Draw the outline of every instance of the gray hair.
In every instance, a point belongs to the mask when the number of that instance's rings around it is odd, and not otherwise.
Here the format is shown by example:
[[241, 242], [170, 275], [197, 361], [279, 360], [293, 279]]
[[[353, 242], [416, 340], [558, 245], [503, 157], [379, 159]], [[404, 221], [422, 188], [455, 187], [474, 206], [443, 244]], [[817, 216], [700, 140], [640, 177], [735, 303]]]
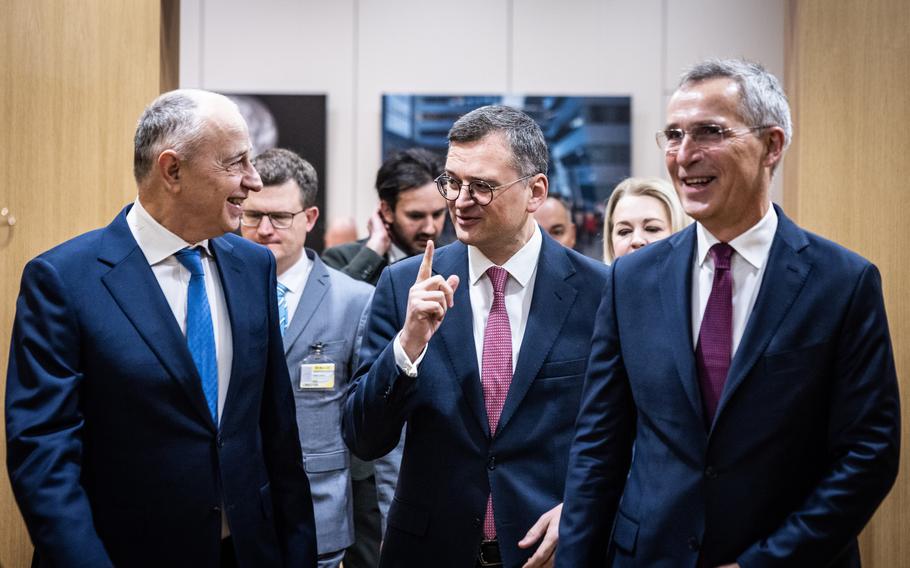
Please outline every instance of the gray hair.
[[508, 142], [512, 155], [512, 166], [523, 176], [530, 176], [538, 173], [547, 174], [549, 154], [542, 130], [534, 120], [524, 112], [510, 107], [498, 105], [489, 105], [474, 110], [459, 118], [451, 128], [448, 134], [449, 143], [465, 143], [478, 141], [491, 134], [502, 132]]
[[280, 148], [273, 148], [258, 155], [252, 161], [261, 178], [264, 187], [280, 185], [290, 180], [294, 180], [300, 190], [300, 200], [303, 207], [308, 208], [314, 205], [318, 187], [318, 177], [315, 168], [307, 161], [294, 152]]
[[729, 78], [739, 85], [741, 94], [740, 113], [743, 119], [752, 126], [779, 126], [784, 132], [784, 150], [789, 146], [792, 136], [792, 124], [789, 103], [779, 80], [760, 64], [740, 59], [708, 59], [693, 66], [684, 72], [678, 86], [682, 87], [688, 84], [716, 78]]
[[137, 183], [141, 183], [149, 174], [159, 155], [166, 149], [172, 149], [185, 158], [190, 157], [197, 149], [204, 136], [205, 119], [199, 111], [199, 92], [187, 90], [177, 90], [162, 94], [147, 107], [138, 121], [134, 139], [134, 161], [133, 172]]

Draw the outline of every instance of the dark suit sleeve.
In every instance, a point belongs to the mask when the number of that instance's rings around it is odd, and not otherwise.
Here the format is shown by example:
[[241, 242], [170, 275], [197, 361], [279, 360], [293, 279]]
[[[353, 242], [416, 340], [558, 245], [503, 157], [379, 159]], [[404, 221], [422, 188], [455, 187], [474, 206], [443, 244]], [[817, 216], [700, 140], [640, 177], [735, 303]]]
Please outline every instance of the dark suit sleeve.
[[380, 279], [375, 294], [363, 339], [360, 356], [360, 366], [346, 398], [342, 427], [345, 443], [356, 456], [364, 460], [373, 460], [388, 454], [398, 444], [402, 428], [407, 418], [409, 399], [419, 378], [410, 378], [399, 369], [395, 361], [392, 341], [403, 325], [396, 303], [396, 294], [407, 294], [407, 290], [396, 291], [395, 284], [388, 271], [384, 271]]
[[615, 271], [611, 269], [597, 315], [592, 341], [592, 348], [582, 394], [582, 400], [576, 423], [575, 437], [571, 446], [556, 560], [556, 566], [566, 568], [602, 566], [605, 560], [612, 527], [631, 461], [631, 450], [635, 432], [636, 411], [621, 354], [619, 333], [616, 319], [613, 279]]
[[744, 568], [792, 565], [826, 565], [863, 529], [894, 483], [899, 466], [900, 426], [899, 397], [893, 355], [882, 296], [880, 275], [874, 265], [867, 265], [857, 281], [845, 319], [835, 340], [837, 357], [832, 376], [827, 446], [830, 462], [820, 480], [799, 509], [792, 512], [776, 531], [744, 552], [737, 560]]
[[28, 263], [23, 273], [13, 329], [6, 388], [7, 467], [13, 490], [37, 553], [46, 565], [77, 567], [112, 566], [111, 562], [94, 528], [92, 511], [87, 495], [80, 482], [83, 447], [82, 431], [85, 423], [79, 407], [83, 378], [80, 368], [80, 330], [65, 287], [53, 265], [39, 258]]
[[[288, 568], [301, 566], [316, 567], [317, 555], [314, 514], [309, 483], [303, 465], [298, 433], [293, 395], [278, 322], [276, 294], [267, 292], [269, 316], [268, 367], [266, 371], [261, 414], [262, 440], [276, 517], [276, 529], [279, 536], [285, 564]], [[269, 281], [267, 291], [276, 290], [275, 259], [269, 254]]]
[[355, 243], [329, 248], [321, 255], [322, 260], [329, 266], [336, 269], [357, 280], [375, 284], [380, 274], [387, 264], [385, 258], [361, 243]]

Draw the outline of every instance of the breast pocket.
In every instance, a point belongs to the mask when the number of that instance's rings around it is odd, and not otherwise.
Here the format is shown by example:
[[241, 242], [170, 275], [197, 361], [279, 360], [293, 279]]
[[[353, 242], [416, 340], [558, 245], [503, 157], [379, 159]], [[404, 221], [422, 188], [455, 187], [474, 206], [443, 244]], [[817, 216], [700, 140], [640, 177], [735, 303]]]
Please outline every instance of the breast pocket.
[[824, 373], [825, 363], [833, 359], [828, 354], [829, 342], [825, 342], [777, 353], [769, 353], [764, 356], [765, 371], [769, 376], [809, 376]]
[[543, 365], [538, 376], [538, 381], [557, 381], [575, 379], [583, 377], [586, 369], [587, 358], [572, 359], [574, 360], [548, 362]]

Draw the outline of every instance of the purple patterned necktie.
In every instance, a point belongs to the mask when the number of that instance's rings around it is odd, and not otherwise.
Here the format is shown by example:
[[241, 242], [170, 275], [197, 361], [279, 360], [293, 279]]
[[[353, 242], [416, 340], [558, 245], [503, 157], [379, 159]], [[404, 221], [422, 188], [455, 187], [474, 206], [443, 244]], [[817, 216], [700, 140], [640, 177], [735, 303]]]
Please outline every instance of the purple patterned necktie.
[[[494, 266], [487, 269], [487, 275], [493, 286], [493, 301], [486, 324], [483, 345], [482, 368], [482, 385], [491, 436], [495, 435], [496, 430], [512, 377], [512, 341], [509, 320], [504, 301], [504, 290], [509, 275], [507, 271], [500, 267]], [[495, 539], [496, 533], [492, 502], [492, 485], [488, 500], [484, 523], [484, 534], [487, 539]]]
[[696, 355], [700, 385], [705, 412], [706, 426], [710, 428], [720, 399], [730, 366], [732, 347], [732, 300], [733, 280], [730, 268], [733, 248], [725, 243], [717, 243], [709, 250], [714, 262], [714, 274], [712, 288], [702, 320], [696, 351]]

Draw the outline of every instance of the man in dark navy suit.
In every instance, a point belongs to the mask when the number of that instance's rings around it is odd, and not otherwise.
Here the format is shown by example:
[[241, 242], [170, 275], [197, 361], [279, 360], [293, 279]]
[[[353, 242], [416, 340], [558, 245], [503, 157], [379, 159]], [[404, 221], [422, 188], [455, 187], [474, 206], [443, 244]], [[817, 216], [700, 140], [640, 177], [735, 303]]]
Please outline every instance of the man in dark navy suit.
[[391, 265], [379, 280], [361, 354], [362, 364], [346, 403], [343, 430], [348, 447], [367, 460], [384, 454], [397, 444], [403, 424], [407, 422], [406, 441], [397, 490], [389, 513], [380, 566], [387, 567], [436, 567], [552, 565], [572, 426], [577, 412], [597, 304], [607, 268], [560, 245], [542, 232], [532, 215], [547, 197], [547, 149], [540, 127], [526, 114], [508, 107], [494, 106], [480, 108], [459, 119], [451, 129], [445, 171], [436, 182], [446, 200], [459, 242], [435, 250], [431, 241], [423, 255]]
[[136, 130], [134, 168], [139, 197], [104, 228], [79, 236], [31, 260], [24, 270], [13, 331], [6, 394], [7, 463], [14, 493], [34, 544], [36, 566], [315, 567], [315, 532], [308, 480], [303, 468], [292, 395], [277, 316], [275, 258], [264, 248], [227, 233], [239, 227], [243, 199], [263, 186], [251, 162], [248, 130], [235, 105], [222, 96], [202, 91], [174, 91], [160, 96], [145, 111]]
[[695, 66], [684, 76], [667, 109], [667, 127], [657, 135], [667, 167], [686, 212], [697, 221], [686, 230], [615, 262], [604, 290], [570, 460], [557, 566], [568, 568], [603, 566], [695, 567], [860, 566], [856, 538], [894, 482], [898, 468], [900, 415], [896, 376], [879, 275], [875, 266], [852, 252], [799, 228], [771, 201], [768, 187], [792, 134], [789, 107], [778, 80], [755, 63], [711, 60]]

